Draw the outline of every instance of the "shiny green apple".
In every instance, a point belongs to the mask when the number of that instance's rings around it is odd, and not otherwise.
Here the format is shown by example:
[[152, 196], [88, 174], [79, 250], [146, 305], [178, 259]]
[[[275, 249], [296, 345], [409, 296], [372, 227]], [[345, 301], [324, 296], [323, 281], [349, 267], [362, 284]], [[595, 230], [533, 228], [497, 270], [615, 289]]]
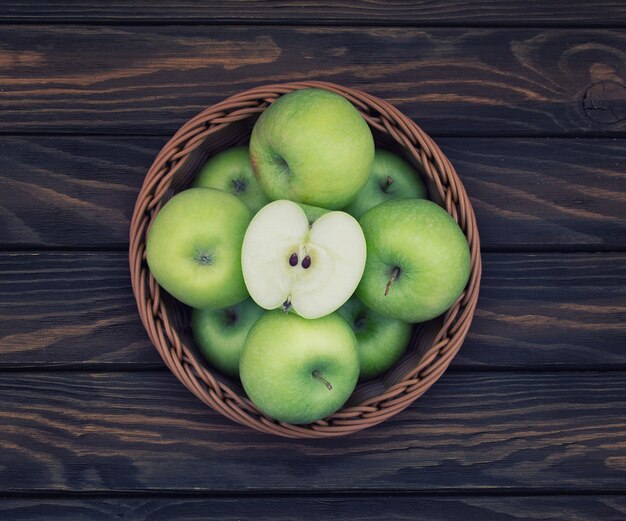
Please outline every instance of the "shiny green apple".
[[395, 199], [376, 206], [364, 214], [359, 221], [365, 235], [367, 247], [367, 260], [363, 276], [355, 294], [367, 306], [384, 315], [409, 322], [422, 322], [440, 315], [450, 307], [463, 291], [468, 281], [470, 272], [470, 253], [466, 239], [460, 227], [446, 211], [431, 201], [420, 199]]
[[309, 320], [292, 313], [276, 310], [267, 313], [259, 319], [249, 332], [240, 361], [240, 378], [248, 396], [258, 408], [274, 419], [292, 424], [307, 424], [323, 418], [338, 410], [346, 401], [354, 390], [359, 374], [359, 361], [356, 345], [356, 339], [348, 323], [336, 312], [318, 319]]
[[386, 371], [397, 362], [405, 351], [411, 336], [412, 328], [410, 323], [384, 316], [368, 308], [355, 297], [351, 297], [338, 311], [352, 328], [357, 340], [357, 347], [360, 363], [360, 379], [368, 379], [380, 375]]
[[254, 213], [270, 201], [263, 191], [254, 174], [250, 160], [248, 146], [241, 146], [228, 149], [214, 156], [203, 166], [195, 180], [194, 186], [199, 187], [215, 188], [231, 193], [240, 198]]
[[254, 303], [250, 298], [238, 304], [217, 310], [202, 310], [194, 309], [192, 313], [192, 330], [197, 347], [210, 364], [224, 373], [235, 377], [239, 376], [239, 362], [246, 338], [252, 327], [265, 311]]
[[371, 175], [367, 183], [354, 200], [344, 210], [358, 219], [369, 209], [388, 200], [399, 198], [428, 198], [426, 185], [417, 172], [409, 163], [397, 155], [382, 149], [376, 149]]
[[226, 192], [210, 188], [191, 188], [176, 195], [164, 205], [157, 215], [148, 234], [146, 249], [148, 266], [157, 282], [174, 297], [191, 307], [203, 309], [214, 309], [229, 306], [243, 301], [248, 295], [243, 278], [240, 255], [244, 235], [253, 214], [244, 203], [235, 196]]
[[285, 199], [329, 209], [343, 208], [353, 200], [368, 180], [374, 156], [374, 141], [368, 125], [354, 106], [340, 95], [319, 88], [308, 88], [283, 95], [262, 113], [253, 129], [250, 142], [250, 154], [254, 170], [264, 191], [272, 200]]

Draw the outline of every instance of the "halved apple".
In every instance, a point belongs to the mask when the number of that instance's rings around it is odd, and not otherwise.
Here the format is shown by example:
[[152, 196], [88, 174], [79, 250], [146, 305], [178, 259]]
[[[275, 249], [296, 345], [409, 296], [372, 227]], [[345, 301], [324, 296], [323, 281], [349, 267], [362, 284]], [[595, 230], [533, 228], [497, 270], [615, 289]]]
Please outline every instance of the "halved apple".
[[366, 258], [366, 245], [364, 235], [357, 221], [347, 213], [333, 210], [321, 216], [310, 225], [306, 214], [298, 204], [287, 200], [279, 200], [268, 204], [255, 215], [247, 229], [242, 246], [242, 267], [245, 284], [253, 300], [260, 306], [269, 310], [282, 307], [286, 312], [292, 310], [304, 318], [313, 319], [330, 314], [344, 304], [353, 293], [362, 277]]

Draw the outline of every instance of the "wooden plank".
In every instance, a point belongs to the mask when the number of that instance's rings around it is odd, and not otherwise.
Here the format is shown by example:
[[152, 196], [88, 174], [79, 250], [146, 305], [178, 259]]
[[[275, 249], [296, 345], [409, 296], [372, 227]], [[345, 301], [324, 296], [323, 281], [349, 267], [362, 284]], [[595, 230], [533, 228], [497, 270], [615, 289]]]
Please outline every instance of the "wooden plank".
[[[481, 233], [482, 246], [487, 251], [495, 248], [607, 250], [623, 248], [626, 240], [626, 140], [510, 139], [445, 138], [438, 141], [457, 169], [473, 202]], [[164, 142], [165, 138], [59, 137], [0, 137], [0, 218], [5, 226], [0, 226], [0, 242], [5, 248], [22, 246], [105, 247], [126, 245], [132, 210], [145, 173]]]
[[[626, 254], [489, 254], [484, 257], [484, 276], [476, 316], [464, 346], [454, 363], [454, 368], [578, 368], [626, 368]], [[0, 253], [0, 367], [41, 367], [75, 365], [81, 367], [135, 368], [144, 366], [161, 367], [162, 363], [142, 327], [131, 290], [125, 253], [99, 253]]]
[[5, 225], [0, 228], [0, 243], [7, 247], [12, 245], [27, 246], [37, 245], [82, 247], [97, 246], [124, 246], [128, 244], [130, 223], [134, 205], [144, 177], [154, 158], [166, 140], [162, 138], [145, 138], [57, 137], [53, 138], [35, 137], [4, 138], [0, 139], [0, 217]]
[[444, 139], [439, 140], [444, 151], [456, 167], [471, 198], [477, 217], [483, 248], [497, 247], [556, 248], [585, 244], [592, 248], [618, 248], [626, 243], [626, 213], [623, 208], [626, 201], [626, 140], [508, 140], [490, 139], [478, 140]]
[[391, 101], [431, 133], [439, 135], [545, 136], [568, 135], [624, 135], [626, 131], [626, 30], [500, 29], [420, 29], [408, 28], [171, 26], [117, 27], [34, 25], [6, 25], [0, 36], [0, 62], [3, 78], [0, 93], [0, 132], [73, 132], [151, 133], [169, 135], [194, 114], [227, 96], [255, 85], [305, 79], [327, 80], [360, 88]]
[[125, 491], [265, 492], [270, 491], [316, 493], [362, 491], [516, 490], [626, 492], [626, 470], [623, 448], [626, 442], [626, 373], [531, 373], [447, 374], [411, 408], [381, 425], [349, 437], [326, 440], [288, 440], [261, 434], [237, 425], [211, 411], [185, 389], [172, 375], [161, 373], [54, 373], [0, 373], [0, 407], [3, 429], [0, 445], [0, 492], [5, 493], [44, 491], [84, 492]]
[[149, 341], [139, 318], [130, 283], [127, 255], [122, 253], [44, 253], [6, 254], [0, 254], [0, 365], [5, 366], [24, 365], [107, 364], [120, 368], [124, 365], [141, 366], [148, 364], [162, 367], [162, 362]]
[[626, 254], [612, 254], [579, 255], [571, 254], [549, 255], [492, 255], [484, 256], [484, 269], [480, 297], [473, 325], [455, 363], [456, 367], [509, 367], [612, 368], [625, 367], [626, 353]]
[[561, 0], [544, 1], [528, 0], [518, 5], [498, 0], [414, 0], [392, 3], [381, 0], [345, 0], [340, 3], [265, 0], [261, 2], [249, 0], [223, 1], [186, 0], [184, 4], [155, 0], [141, 0], [130, 3], [122, 0], [115, 0], [104, 3], [85, 0], [72, 3], [40, 0], [5, 1], [0, 17], [3, 21], [19, 21], [82, 22], [87, 21], [128, 23], [133, 22], [288, 23], [342, 24], [409, 25], [425, 26], [434, 25], [489, 25], [522, 26], [544, 25], [559, 26], [614, 26], [626, 24], [626, 9], [623, 3], [615, 0], [599, 0], [592, 3], [577, 3], [573, 9], [571, 1]]
[[194, 519], [228, 521], [251, 520], [268, 521], [329, 519], [369, 521], [376, 520], [449, 521], [450, 519], [504, 521], [537, 520], [563, 521], [584, 520], [622, 521], [626, 515], [626, 496], [470, 497], [408, 497], [398, 496], [366, 497], [349, 495], [337, 497], [232, 498], [224, 499], [182, 498], [152, 499], [105, 498], [95, 499], [4, 499], [0, 504], [0, 515], [15, 521], [46, 521], [122, 519], [126, 521], [163, 520], [173, 521]]

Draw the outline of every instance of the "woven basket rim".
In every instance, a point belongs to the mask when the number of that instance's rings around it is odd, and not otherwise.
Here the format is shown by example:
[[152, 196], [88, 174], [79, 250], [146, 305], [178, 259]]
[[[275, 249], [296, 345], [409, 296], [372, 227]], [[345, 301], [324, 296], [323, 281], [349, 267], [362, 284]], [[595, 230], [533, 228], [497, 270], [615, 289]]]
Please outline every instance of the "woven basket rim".
[[[305, 81], [259, 86], [236, 94], [206, 109], [185, 123], [159, 152], [145, 178], [136, 202], [131, 223], [129, 257], [132, 287], [142, 322], [153, 344], [170, 370], [193, 394], [216, 411], [234, 421], [265, 433], [294, 438], [322, 438], [350, 434], [378, 424], [403, 410], [430, 388], [445, 371], [460, 348], [472, 321], [478, 297], [482, 267], [479, 236], [472, 205], [454, 167], [432, 139], [413, 121], [388, 102], [362, 91], [327, 82]], [[171, 196], [176, 180], [194, 173], [201, 162], [203, 146], [214, 145], [219, 149], [222, 142], [234, 139], [228, 133], [243, 122], [257, 116], [280, 96], [292, 91], [311, 87], [320, 88], [340, 94], [356, 107], [372, 129], [401, 147], [405, 157], [417, 165], [428, 183], [431, 196], [458, 222], [468, 241], [471, 259], [470, 278], [465, 291], [439, 320], [425, 323], [414, 337], [415, 345], [420, 345], [420, 352], [411, 352], [382, 378], [358, 387], [349, 404], [327, 418], [309, 425], [294, 425], [276, 421], [260, 412], [249, 399], [220, 378], [177, 331], [175, 310], [169, 308], [167, 299], [150, 273], [145, 260], [145, 240], [151, 223], [167, 197]]]

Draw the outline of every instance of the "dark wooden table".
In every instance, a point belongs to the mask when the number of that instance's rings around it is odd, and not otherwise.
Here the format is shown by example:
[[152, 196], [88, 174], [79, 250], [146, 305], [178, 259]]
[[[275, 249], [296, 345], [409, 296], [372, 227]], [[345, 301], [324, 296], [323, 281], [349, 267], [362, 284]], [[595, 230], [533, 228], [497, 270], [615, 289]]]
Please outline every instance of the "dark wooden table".
[[[626, 518], [626, 2], [620, 1], [574, 1], [418, 0], [398, 2], [344, 0], [333, 7], [331, 2], [213, 1], [66, 2], [2, 1], [0, 15], [0, 520], [355, 519], [617, 521]], [[259, 434], [234, 424], [203, 406], [165, 369], [140, 324], [130, 286], [127, 259], [129, 219], [142, 178], [158, 150], [181, 123], [205, 107], [233, 93], [258, 84], [299, 79], [321, 79], [358, 87], [390, 100], [434, 136], [455, 165], [475, 205], [484, 247], [484, 277], [478, 311], [467, 341], [451, 368], [425, 396], [389, 422], [348, 438], [323, 441], [290, 441]]]

